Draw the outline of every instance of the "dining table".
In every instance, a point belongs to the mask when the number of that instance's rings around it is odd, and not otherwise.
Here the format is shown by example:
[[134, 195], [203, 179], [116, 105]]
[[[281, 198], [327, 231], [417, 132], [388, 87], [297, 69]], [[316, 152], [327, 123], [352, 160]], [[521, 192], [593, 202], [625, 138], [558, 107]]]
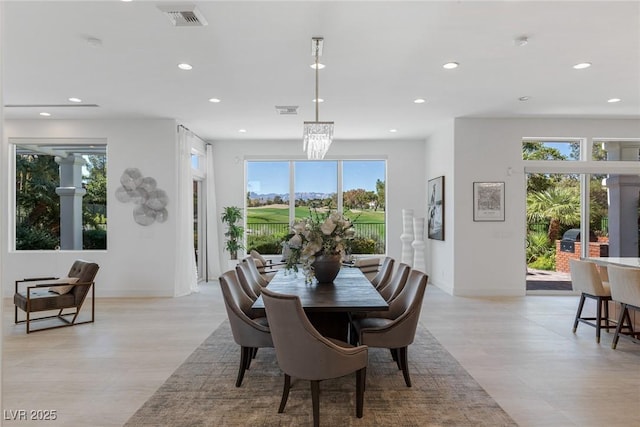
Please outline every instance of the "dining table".
[[585, 260], [591, 261], [601, 266], [605, 267], [610, 265], [615, 266], [627, 267], [634, 268], [640, 268], [640, 257], [589, 257]]
[[[386, 311], [390, 308], [388, 304], [362, 272], [358, 268], [343, 266], [332, 283], [319, 283], [314, 279], [308, 283], [303, 272], [282, 269], [278, 271], [267, 286], [271, 290], [278, 293], [299, 296], [302, 307], [310, 321], [319, 332], [325, 336], [342, 340], [348, 341], [350, 317], [355, 313], [362, 313], [378, 311]], [[253, 311], [264, 312], [264, 303], [260, 295], [252, 305]]]

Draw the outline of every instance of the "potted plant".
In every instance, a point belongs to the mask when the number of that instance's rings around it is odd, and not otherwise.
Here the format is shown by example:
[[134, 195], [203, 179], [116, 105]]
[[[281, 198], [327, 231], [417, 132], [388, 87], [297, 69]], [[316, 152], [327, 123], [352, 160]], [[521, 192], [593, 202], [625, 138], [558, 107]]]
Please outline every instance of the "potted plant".
[[242, 220], [242, 212], [241, 208], [234, 206], [223, 207], [223, 212], [221, 216], [222, 222], [226, 224], [227, 228], [225, 235], [227, 239], [225, 246], [225, 250], [229, 251], [231, 260], [238, 260], [238, 251], [244, 248], [242, 241], [242, 238], [244, 230], [243, 225], [236, 224]]

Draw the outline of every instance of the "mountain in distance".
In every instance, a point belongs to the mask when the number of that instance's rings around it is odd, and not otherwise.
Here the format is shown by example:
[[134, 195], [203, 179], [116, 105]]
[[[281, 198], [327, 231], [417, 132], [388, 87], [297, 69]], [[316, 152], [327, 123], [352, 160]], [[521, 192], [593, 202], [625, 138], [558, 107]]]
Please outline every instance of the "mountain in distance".
[[[258, 194], [254, 192], [250, 192], [248, 197], [252, 200], [259, 200], [263, 202], [269, 200], [274, 200], [275, 197], [278, 196], [284, 201], [289, 201], [289, 194], [268, 193], [264, 194]], [[328, 193], [306, 192], [295, 193], [296, 200], [305, 200], [324, 199], [333, 197], [334, 193]]]

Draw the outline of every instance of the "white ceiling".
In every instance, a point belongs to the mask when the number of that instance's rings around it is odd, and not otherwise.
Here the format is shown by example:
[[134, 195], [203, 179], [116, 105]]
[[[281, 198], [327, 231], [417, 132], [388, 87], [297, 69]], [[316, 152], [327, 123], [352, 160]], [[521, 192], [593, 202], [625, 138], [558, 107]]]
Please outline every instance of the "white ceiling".
[[[220, 2], [216, 1], [172, 2], [196, 4], [209, 24], [204, 27], [173, 27], [154, 1], [4, 1], [2, 36], [4, 105], [67, 104], [69, 96], [99, 107], [5, 107], [6, 119], [174, 118], [205, 139], [301, 139], [303, 120], [314, 120], [314, 76], [311, 37], [324, 36], [323, 69], [320, 73], [320, 120], [335, 120], [335, 139], [390, 139], [425, 138], [442, 122], [457, 117], [563, 117], [640, 118], [640, 4], [636, 1], [550, 1], [446, 1], [380, 2], [358, 1]], [[298, 116], [277, 116], [275, 105], [299, 105]], [[446, 61], [460, 62], [460, 68], [448, 71], [441, 67]], [[574, 70], [573, 64], [586, 61], [594, 64], [590, 69]], [[193, 64], [193, 71], [181, 71], [176, 67], [181, 61]], [[519, 47], [513, 39], [527, 35], [530, 43]], [[95, 47], [86, 40], [91, 37], [102, 41]], [[212, 96], [223, 100], [216, 105], [207, 101]], [[48, 118], [38, 116], [44, 109], [53, 115]], [[412, 103], [418, 97], [428, 100], [423, 104]], [[529, 102], [518, 101], [520, 96], [531, 96]], [[614, 97], [623, 99], [618, 103], [606, 103]]]

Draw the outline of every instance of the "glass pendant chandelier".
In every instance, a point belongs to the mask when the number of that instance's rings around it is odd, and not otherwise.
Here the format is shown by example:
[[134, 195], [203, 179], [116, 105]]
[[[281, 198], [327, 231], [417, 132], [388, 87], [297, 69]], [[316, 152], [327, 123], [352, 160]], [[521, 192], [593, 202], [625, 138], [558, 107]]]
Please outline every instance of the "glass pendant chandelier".
[[318, 95], [319, 89], [319, 64], [318, 59], [321, 53], [323, 42], [323, 37], [314, 37], [312, 40], [312, 47], [315, 58], [315, 121], [305, 121], [303, 131], [303, 150], [307, 152], [308, 159], [318, 160], [323, 159], [331, 144], [333, 138], [334, 122], [319, 122], [319, 109], [320, 99]]

